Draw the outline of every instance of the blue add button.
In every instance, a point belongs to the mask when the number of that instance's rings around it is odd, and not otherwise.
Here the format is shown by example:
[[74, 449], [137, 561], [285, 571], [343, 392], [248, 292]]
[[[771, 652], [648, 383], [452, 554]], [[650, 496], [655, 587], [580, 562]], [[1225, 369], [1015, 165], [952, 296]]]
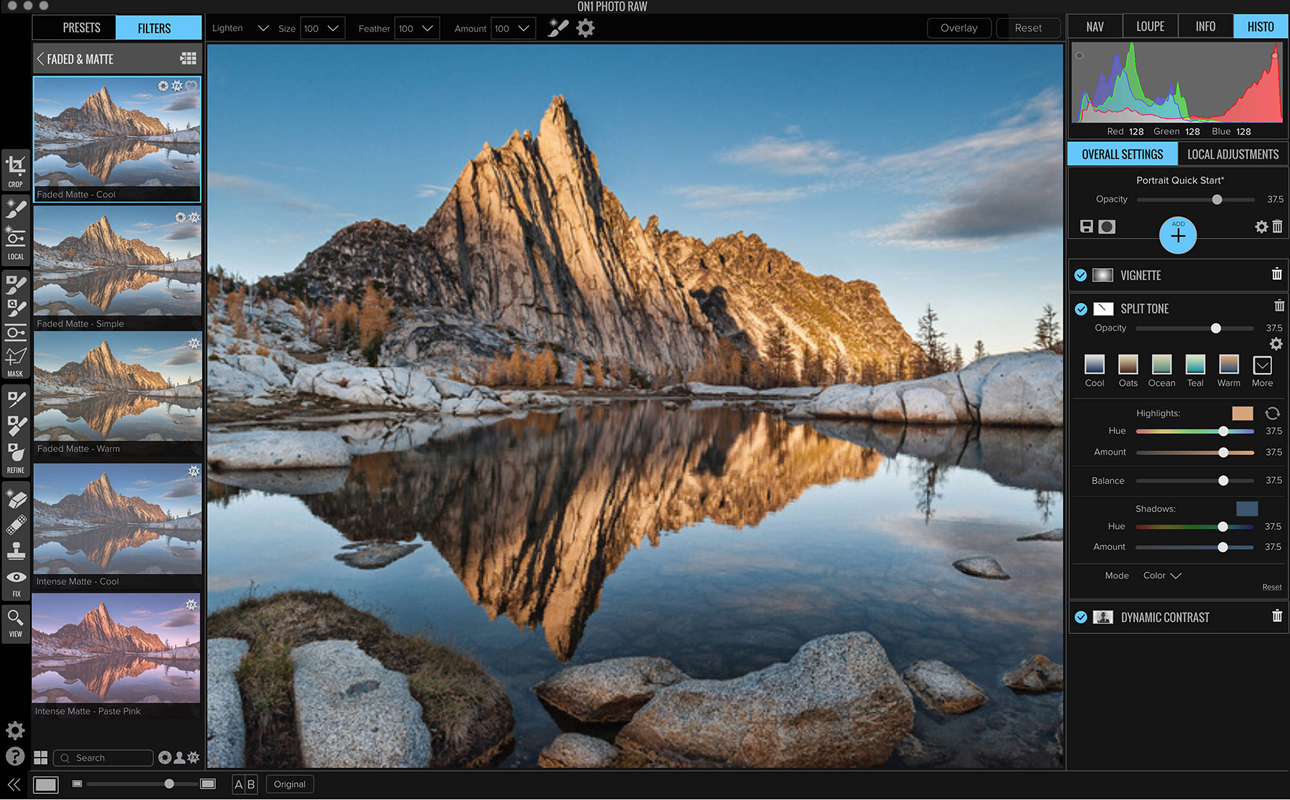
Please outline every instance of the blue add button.
[[202, 40], [202, 19], [200, 15], [116, 15], [116, 40]]
[[1286, 38], [1288, 29], [1290, 29], [1290, 14], [1233, 14], [1233, 25], [1234, 37], [1238, 39], [1246, 38], [1267, 39], [1277, 38], [1281, 39]]

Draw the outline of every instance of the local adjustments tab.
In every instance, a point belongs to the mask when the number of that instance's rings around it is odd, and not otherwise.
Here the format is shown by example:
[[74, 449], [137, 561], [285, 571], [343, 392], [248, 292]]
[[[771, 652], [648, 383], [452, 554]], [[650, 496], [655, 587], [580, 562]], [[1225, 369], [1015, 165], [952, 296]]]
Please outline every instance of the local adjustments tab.
[[[1070, 43], [1074, 104], [1067, 143], [1067, 293], [1065, 350], [1067, 375], [1067, 546], [1068, 629], [1072, 634], [1287, 632], [1287, 310], [1287, 139], [1280, 62], [1286, 41], [1181, 42], [1152, 46], [1129, 42]], [[1185, 79], [1157, 88], [1142, 76], [1187, 69], [1188, 62], [1209, 63], [1219, 74], [1204, 93], [1184, 97]]]

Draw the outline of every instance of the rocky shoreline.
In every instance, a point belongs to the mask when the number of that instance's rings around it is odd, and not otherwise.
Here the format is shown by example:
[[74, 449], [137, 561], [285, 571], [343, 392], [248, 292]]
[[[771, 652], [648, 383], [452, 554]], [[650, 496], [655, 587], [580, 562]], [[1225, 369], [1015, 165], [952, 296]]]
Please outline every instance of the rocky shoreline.
[[[539, 753], [539, 765], [546, 768], [675, 767], [728, 768], [851, 768], [885, 766], [895, 757], [911, 763], [928, 757], [924, 744], [912, 735], [918, 706], [934, 716], [967, 714], [989, 703], [988, 693], [951, 666], [939, 660], [917, 661], [898, 674], [880, 643], [866, 631], [822, 636], [803, 645], [791, 659], [728, 681], [691, 678], [666, 659], [650, 657], [619, 658], [566, 668], [532, 687], [541, 701], [586, 729], [563, 732]], [[1001, 685], [1017, 693], [1045, 693], [1064, 689], [1061, 666], [1037, 654], [1000, 679]], [[611, 738], [602, 731], [605, 722], [625, 723]]]

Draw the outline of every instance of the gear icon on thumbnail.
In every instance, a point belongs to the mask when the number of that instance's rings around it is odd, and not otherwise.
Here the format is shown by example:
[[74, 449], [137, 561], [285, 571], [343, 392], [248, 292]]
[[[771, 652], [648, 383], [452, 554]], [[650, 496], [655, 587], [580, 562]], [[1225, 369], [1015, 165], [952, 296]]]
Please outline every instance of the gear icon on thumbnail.
[[25, 732], [25, 728], [23, 724], [17, 721], [13, 721], [6, 726], [6, 733], [10, 739], [15, 740], [21, 739]]
[[584, 38], [589, 37], [594, 33], [595, 27], [593, 22], [588, 19], [581, 19], [577, 25], [577, 33]]
[[1255, 229], [1257, 233], [1262, 234], [1268, 233], [1269, 226], [1266, 220], [1259, 220], [1255, 222]]
[[1283, 340], [1279, 337], [1275, 337], [1270, 340], [1270, 347], [1273, 351], [1277, 351], [1281, 350], [1283, 346]]

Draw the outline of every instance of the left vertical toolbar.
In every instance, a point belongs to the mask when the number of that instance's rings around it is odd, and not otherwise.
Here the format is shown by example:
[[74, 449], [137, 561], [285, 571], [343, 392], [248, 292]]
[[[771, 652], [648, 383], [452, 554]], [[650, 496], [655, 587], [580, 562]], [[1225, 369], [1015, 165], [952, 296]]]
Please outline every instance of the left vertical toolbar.
[[10, 105], [27, 108], [32, 128], [9, 126], [3, 154], [5, 235], [0, 307], [4, 336], [2, 519], [5, 529], [5, 630], [6, 656], [31, 657], [30, 692], [11, 691], [3, 709], [11, 748], [20, 749], [30, 791], [146, 780], [204, 769], [203, 668], [204, 255], [203, 200], [204, 53], [200, 15], [38, 15], [30, 16], [30, 94], [15, 81]]

